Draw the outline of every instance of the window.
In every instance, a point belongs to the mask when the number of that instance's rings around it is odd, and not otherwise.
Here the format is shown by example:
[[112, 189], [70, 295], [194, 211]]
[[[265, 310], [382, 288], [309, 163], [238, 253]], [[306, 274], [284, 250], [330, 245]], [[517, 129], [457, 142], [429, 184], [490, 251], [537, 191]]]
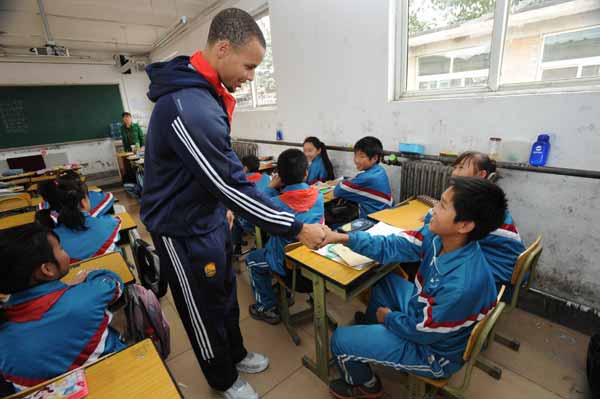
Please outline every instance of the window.
[[254, 81], [246, 83], [234, 93], [237, 101], [237, 107], [241, 109], [252, 109], [265, 106], [273, 106], [277, 104], [276, 83], [274, 75], [274, 71], [271, 40], [270, 17], [267, 11], [256, 16], [256, 20], [264, 35], [267, 47], [263, 61], [256, 69]]
[[394, 0], [396, 19], [392, 29], [396, 32], [394, 48], [391, 53], [394, 61], [393, 78], [394, 99], [407, 95], [430, 95], [453, 91], [470, 92], [495, 91], [529, 86], [544, 87], [558, 83], [565, 84], [583, 84], [576, 81], [586, 79], [585, 85], [591, 79], [592, 84], [600, 84], [600, 1], [580, 0]]

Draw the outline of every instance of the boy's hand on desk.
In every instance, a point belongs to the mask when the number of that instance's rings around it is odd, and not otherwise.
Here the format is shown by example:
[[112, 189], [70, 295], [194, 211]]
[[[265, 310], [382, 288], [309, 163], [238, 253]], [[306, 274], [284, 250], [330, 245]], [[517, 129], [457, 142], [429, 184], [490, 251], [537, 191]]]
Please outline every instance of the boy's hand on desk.
[[344, 244], [348, 242], [349, 236], [346, 234], [336, 232], [331, 230], [328, 226], [324, 226], [324, 230], [326, 234], [325, 239], [320, 247], [324, 247], [326, 245], [334, 243], [339, 243]]
[[76, 275], [71, 281], [67, 283], [68, 285], [73, 286], [79, 284], [83, 282], [87, 279], [89, 272], [88, 270], [80, 270]]
[[324, 226], [319, 224], [304, 224], [300, 232], [297, 237], [298, 240], [311, 249], [317, 249], [323, 246], [322, 242], [323, 243], [325, 239], [325, 234]]
[[391, 312], [391, 309], [386, 307], [380, 307], [377, 309], [376, 316], [378, 323], [379, 323], [383, 324], [387, 315], [387, 314]]

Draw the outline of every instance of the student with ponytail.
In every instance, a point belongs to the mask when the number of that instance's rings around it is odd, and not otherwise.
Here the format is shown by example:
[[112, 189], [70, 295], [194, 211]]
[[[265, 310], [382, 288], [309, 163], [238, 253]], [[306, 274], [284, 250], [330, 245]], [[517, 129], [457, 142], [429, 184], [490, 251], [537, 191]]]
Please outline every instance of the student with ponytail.
[[310, 185], [314, 184], [318, 182], [323, 182], [335, 179], [334, 175], [333, 166], [328, 155], [326, 145], [316, 137], [311, 136], [306, 138], [303, 144], [304, 153], [306, 156], [310, 164], [308, 173], [307, 182]]
[[120, 220], [110, 215], [105, 215], [94, 217], [90, 215], [90, 203], [86, 184], [78, 180], [68, 185], [60, 185], [50, 188], [47, 192], [51, 208], [58, 210], [58, 218], [53, 218], [49, 210], [39, 211], [36, 218], [39, 223], [49, 227], [54, 226], [54, 232], [59, 238], [72, 263], [82, 260], [114, 251], [119, 237]]

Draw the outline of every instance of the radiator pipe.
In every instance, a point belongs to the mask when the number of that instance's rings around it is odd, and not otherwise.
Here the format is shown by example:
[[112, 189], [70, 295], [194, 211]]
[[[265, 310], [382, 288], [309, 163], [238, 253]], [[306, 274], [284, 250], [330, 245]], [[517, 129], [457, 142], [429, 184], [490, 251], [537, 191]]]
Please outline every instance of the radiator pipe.
[[[496, 163], [499, 168], [511, 170], [516, 170], [539, 173], [587, 178], [600, 179], [600, 171], [577, 169], [554, 167], [536, 167], [523, 163], [504, 162], [500, 161]], [[444, 157], [435, 155], [417, 154], [384, 150], [384, 155], [388, 155], [395, 154], [396, 156], [410, 160], [417, 160], [436, 161], [446, 164], [450, 164], [454, 161], [454, 157]], [[254, 139], [234, 138], [237, 141], [254, 143], [259, 144], [278, 145], [292, 147], [302, 147], [303, 143]], [[327, 146], [328, 150], [344, 152], [353, 152], [352, 146]], [[401, 161], [398, 166], [402, 165]]]

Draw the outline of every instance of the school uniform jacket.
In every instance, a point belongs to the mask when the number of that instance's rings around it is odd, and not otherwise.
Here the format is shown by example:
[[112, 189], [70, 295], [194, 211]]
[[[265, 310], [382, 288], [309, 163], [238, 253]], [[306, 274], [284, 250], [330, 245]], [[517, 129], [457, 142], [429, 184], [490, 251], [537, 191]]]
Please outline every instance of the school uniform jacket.
[[[283, 188], [281, 194], [271, 188], [267, 188], [266, 192], [272, 199], [275, 204], [280, 208], [295, 215], [297, 219], [304, 223], [311, 224], [324, 223], [324, 202], [322, 194], [315, 188], [305, 183], [291, 185]], [[269, 238], [265, 247], [265, 259], [273, 271], [283, 276], [287, 275], [284, 263], [284, 247], [293, 240], [278, 236], [273, 236]]]
[[154, 233], [175, 237], [183, 237], [208, 234], [225, 222], [226, 207], [269, 233], [294, 237], [300, 232], [302, 225], [291, 213], [282, 211], [251, 183], [247, 179], [240, 161], [231, 148], [230, 123], [222, 98], [202, 74], [191, 66], [188, 56], [180, 56], [168, 62], [151, 64], [146, 68], [151, 81], [148, 96], [155, 104], [149, 124], [145, 150], [144, 194], [141, 201], [141, 217], [148, 230]]
[[73, 230], [60, 223], [53, 231], [58, 235], [62, 246], [71, 259], [70, 262], [73, 263], [93, 257], [102, 255], [114, 251], [119, 238], [119, 229], [121, 225], [121, 221], [118, 216], [106, 215], [98, 217], [91, 217], [88, 212], [83, 212], [85, 216], [85, 222], [86, 230]]
[[[90, 203], [90, 210], [89, 212], [90, 216], [95, 217], [107, 214], [112, 208], [114, 204], [114, 197], [112, 193], [108, 192], [103, 192], [89, 191], [88, 195]], [[42, 201], [38, 206], [38, 210], [49, 209], [50, 205], [47, 201]], [[54, 221], [57, 222], [58, 216], [58, 212], [54, 210], [51, 212], [51, 216]]]
[[359, 216], [364, 218], [370, 214], [391, 207], [393, 203], [389, 179], [385, 170], [380, 164], [376, 164], [364, 171], [359, 172], [354, 178], [341, 181], [334, 189], [334, 197], [341, 198], [357, 203], [359, 207]]
[[472, 329], [475, 323], [483, 318], [496, 304], [496, 288], [487, 262], [478, 242], [471, 242], [459, 249], [440, 256], [442, 241], [425, 226], [420, 231], [407, 231], [395, 236], [371, 236], [365, 232], [351, 233], [347, 246], [356, 252], [375, 260], [382, 264], [422, 261], [414, 281], [414, 288], [407, 309], [390, 312], [383, 321], [387, 328], [402, 338], [420, 345], [426, 345], [438, 358], [442, 358], [457, 365], [462, 364], [462, 356]]
[[4, 379], [13, 383], [18, 390], [32, 386], [93, 361], [106, 354], [124, 349], [125, 345], [120, 341], [117, 333], [108, 327], [112, 317], [107, 307], [120, 297], [123, 287], [121, 279], [115, 273], [105, 270], [97, 270], [89, 273], [85, 282], [72, 286], [57, 280], [42, 284], [11, 295], [8, 301], [1, 306], [7, 320], [0, 325], [0, 373]]
[[[505, 285], [510, 285], [511, 279], [515, 264], [519, 255], [526, 249], [522, 241], [516, 225], [507, 209], [503, 225], [498, 228], [479, 241], [479, 244], [491, 268], [491, 271], [498, 286]], [[425, 218], [425, 224], [429, 224], [432, 215], [430, 211]]]
[[324, 182], [328, 180], [328, 175], [321, 155], [317, 155], [314, 160], [310, 163], [308, 173], [307, 179], [307, 183], [310, 185], [314, 184], [318, 182]]
[[261, 191], [264, 191], [269, 185], [271, 180], [268, 174], [264, 174], [257, 172], [255, 173], [247, 173], [246, 176], [247, 180], [255, 184], [257, 189]]

